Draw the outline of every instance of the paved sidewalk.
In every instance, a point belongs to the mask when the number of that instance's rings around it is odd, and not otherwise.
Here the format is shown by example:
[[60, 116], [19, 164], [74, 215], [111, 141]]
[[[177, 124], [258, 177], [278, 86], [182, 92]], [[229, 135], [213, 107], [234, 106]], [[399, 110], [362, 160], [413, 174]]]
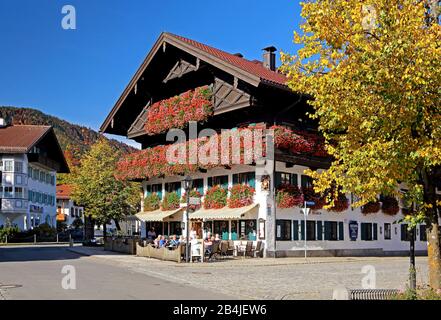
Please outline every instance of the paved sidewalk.
[[[180, 264], [172, 262], [133, 256], [105, 251], [101, 248], [76, 246], [68, 249], [79, 254], [90, 256], [103, 262], [124, 268], [130, 272], [143, 273], [152, 276], [212, 291], [214, 295], [220, 293], [244, 299], [331, 299], [333, 290], [338, 287], [344, 286], [348, 288], [361, 288], [362, 279], [367, 275], [362, 272], [362, 268], [367, 265], [372, 265], [375, 269], [377, 288], [391, 288], [399, 289], [404, 288], [407, 280], [408, 270], [408, 258], [402, 257], [344, 257], [310, 258], [299, 258], [229, 259], [207, 263]], [[417, 278], [419, 283], [427, 283], [427, 257], [417, 257]]]

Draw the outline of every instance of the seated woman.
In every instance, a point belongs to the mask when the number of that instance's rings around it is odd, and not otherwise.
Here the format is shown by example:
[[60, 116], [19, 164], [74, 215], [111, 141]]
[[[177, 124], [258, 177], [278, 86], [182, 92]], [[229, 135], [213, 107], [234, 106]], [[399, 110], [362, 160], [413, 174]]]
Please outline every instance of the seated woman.
[[205, 254], [209, 255], [211, 257], [212, 252], [212, 248], [214, 239], [214, 237], [209, 238], [205, 239], [204, 244], [205, 250]]
[[160, 241], [159, 242], [159, 247], [165, 247], [167, 245], [167, 241], [165, 237], [166, 236], [162, 236]]
[[170, 246], [177, 247], [179, 245], [179, 241], [177, 240], [177, 236], [175, 235], [173, 235], [171, 240], [170, 242]]
[[160, 236], [159, 234], [158, 236], [154, 241], [154, 246], [158, 248], [160, 245], [160, 241], [162, 238], [161, 234]]

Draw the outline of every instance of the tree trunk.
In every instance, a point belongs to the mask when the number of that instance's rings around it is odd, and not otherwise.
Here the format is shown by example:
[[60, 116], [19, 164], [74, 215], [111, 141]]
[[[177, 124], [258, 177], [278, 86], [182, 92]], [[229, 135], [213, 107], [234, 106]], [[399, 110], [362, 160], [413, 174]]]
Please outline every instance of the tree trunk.
[[114, 219], [114, 222], [117, 230], [120, 231], [121, 231], [121, 228], [118, 220], [116, 219]]
[[429, 204], [433, 207], [427, 209], [426, 214], [427, 218], [428, 252], [429, 282], [429, 284], [434, 290], [441, 289], [441, 261], [440, 232], [439, 227], [437, 203], [436, 204], [437, 197], [435, 183], [435, 176], [428, 170], [422, 170], [422, 178], [424, 189], [424, 201], [426, 205]]
[[107, 224], [105, 221], [103, 224], [103, 236], [105, 240], [107, 236]]

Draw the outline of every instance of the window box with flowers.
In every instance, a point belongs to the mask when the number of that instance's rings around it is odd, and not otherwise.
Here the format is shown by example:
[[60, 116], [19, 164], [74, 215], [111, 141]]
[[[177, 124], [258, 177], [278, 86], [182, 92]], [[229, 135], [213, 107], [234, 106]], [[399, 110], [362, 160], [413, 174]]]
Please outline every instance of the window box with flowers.
[[147, 120], [145, 126], [145, 131], [150, 135], [154, 135], [166, 132], [168, 130], [174, 128], [185, 128], [189, 121], [206, 121], [213, 113], [213, 108], [211, 100], [212, 91], [208, 86], [204, 86], [186, 92], [174, 97], [156, 102], [148, 109], [147, 116]]
[[[202, 196], [202, 194], [197, 190], [195, 189], [190, 191], [189, 196], [191, 198], [199, 198], [199, 200]], [[190, 211], [194, 212], [195, 211], [200, 209], [201, 205], [196, 205], [190, 204], [189, 207]], [[187, 204], [187, 195], [185, 192], [183, 196], [181, 199], [181, 203]]]
[[203, 205], [205, 209], [219, 209], [224, 208], [227, 204], [227, 197], [228, 193], [227, 190], [218, 185], [210, 188], [205, 195]]
[[178, 194], [176, 193], [178, 192], [170, 192], [165, 194], [161, 207], [163, 211], [167, 211], [179, 209], [180, 207], [180, 199]]
[[381, 208], [383, 213], [389, 215], [396, 215], [399, 211], [400, 210], [398, 201], [396, 198], [388, 196], [386, 196], [381, 199], [382, 204]]
[[161, 200], [158, 194], [154, 192], [147, 195], [144, 200], [144, 212], [147, 212], [157, 210], [160, 208]]
[[381, 203], [377, 200], [378, 201], [373, 201], [366, 203], [363, 207], [362, 205], [361, 212], [364, 214], [371, 214], [379, 212], [381, 208]]
[[302, 206], [304, 202], [304, 197], [300, 190], [298, 186], [287, 184], [282, 184], [277, 188], [276, 193], [276, 199], [277, 207], [283, 209], [288, 208], [292, 208], [298, 206]]
[[246, 184], [237, 184], [230, 188], [230, 196], [228, 200], [228, 207], [231, 208], [238, 208], [246, 206], [253, 204], [253, 200], [255, 192], [254, 188]]

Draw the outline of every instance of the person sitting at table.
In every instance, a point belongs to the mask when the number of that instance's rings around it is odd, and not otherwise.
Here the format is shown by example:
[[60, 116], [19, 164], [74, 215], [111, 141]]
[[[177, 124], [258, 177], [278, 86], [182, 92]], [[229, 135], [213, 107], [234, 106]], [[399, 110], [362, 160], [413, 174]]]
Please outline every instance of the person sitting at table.
[[156, 233], [154, 227], [150, 228], [147, 234], [147, 238], [152, 240], [156, 238]]
[[215, 238], [214, 241], [219, 242], [217, 241], [221, 241], [219, 234], [215, 234]]
[[170, 242], [170, 246], [177, 247], [179, 245], [179, 241], [177, 240], [177, 236], [175, 235], [173, 235], [171, 240]]
[[209, 255], [210, 258], [212, 254], [212, 249], [214, 237], [210, 237], [212, 238], [206, 238], [204, 242], [205, 252], [205, 253]]
[[180, 236], [178, 241], [180, 242], [178, 243], [185, 243], [186, 241], [185, 237], [182, 235]]
[[158, 248], [160, 243], [160, 241], [162, 238], [161, 234], [160, 236], [159, 234], [158, 236], [154, 241], [154, 246]]

